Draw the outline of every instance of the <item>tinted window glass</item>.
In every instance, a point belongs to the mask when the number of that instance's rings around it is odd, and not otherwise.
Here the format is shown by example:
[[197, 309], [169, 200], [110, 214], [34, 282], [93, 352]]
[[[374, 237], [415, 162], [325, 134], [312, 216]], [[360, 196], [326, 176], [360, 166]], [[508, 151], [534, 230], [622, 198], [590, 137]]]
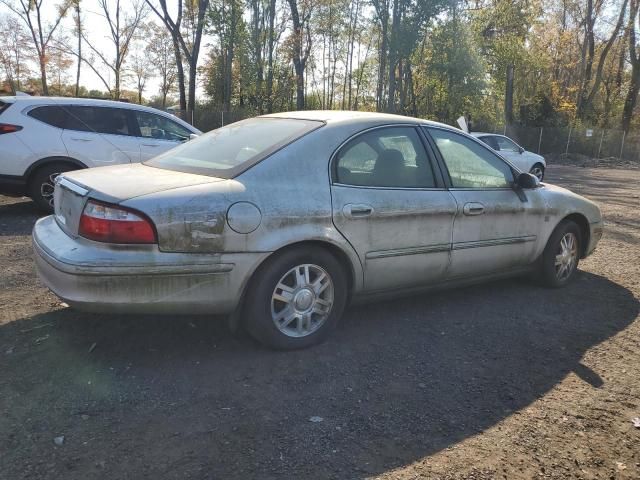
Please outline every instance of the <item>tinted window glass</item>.
[[502, 188], [509, 187], [513, 181], [513, 174], [509, 166], [497, 156], [473, 140], [454, 132], [438, 129], [428, 129], [440, 151], [449, 173], [453, 187], [460, 188]]
[[151, 138], [174, 141], [181, 141], [188, 140], [192, 132], [175, 122], [165, 117], [147, 112], [136, 111], [135, 116], [137, 120], [141, 136], [147, 138]]
[[486, 136], [482, 137], [479, 137], [479, 139], [489, 146], [495, 150], [499, 150], [499, 147], [494, 136]]
[[336, 171], [338, 183], [361, 186], [382, 187], [428, 188], [435, 187], [435, 182], [431, 166], [418, 135], [414, 128], [408, 127], [391, 127], [380, 129], [376, 129], [358, 136], [346, 144], [338, 153]]
[[128, 111], [124, 109], [105, 107], [73, 106], [64, 107], [67, 114], [67, 119], [66, 128], [71, 130], [93, 132], [106, 134], [125, 135], [132, 135], [129, 124]]
[[255, 118], [231, 124], [212, 131], [180, 145], [175, 148], [144, 163], [151, 166], [192, 173], [196, 173], [224, 178], [231, 178], [275, 151], [311, 131], [322, 126], [321, 122], [306, 120], [279, 118]]
[[60, 106], [41, 106], [33, 109], [28, 112], [28, 116], [32, 117], [57, 128], [65, 128], [65, 112]]

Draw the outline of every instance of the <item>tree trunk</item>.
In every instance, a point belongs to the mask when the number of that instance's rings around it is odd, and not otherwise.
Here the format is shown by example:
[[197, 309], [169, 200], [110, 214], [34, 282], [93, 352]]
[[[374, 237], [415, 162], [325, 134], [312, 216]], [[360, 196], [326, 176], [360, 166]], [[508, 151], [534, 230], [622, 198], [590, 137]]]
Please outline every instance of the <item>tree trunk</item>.
[[507, 65], [506, 79], [505, 100], [505, 122], [507, 126], [511, 125], [513, 122], [513, 105], [514, 71], [514, 64]]
[[82, 32], [81, 27], [82, 29], [80, 14], [81, 16], [80, 7], [80, 3], [79, 1], [75, 4], [75, 8], [77, 17], [78, 41], [78, 60], [76, 76], [75, 93], [76, 98], [79, 96], [80, 76], [81, 72], [82, 54]]

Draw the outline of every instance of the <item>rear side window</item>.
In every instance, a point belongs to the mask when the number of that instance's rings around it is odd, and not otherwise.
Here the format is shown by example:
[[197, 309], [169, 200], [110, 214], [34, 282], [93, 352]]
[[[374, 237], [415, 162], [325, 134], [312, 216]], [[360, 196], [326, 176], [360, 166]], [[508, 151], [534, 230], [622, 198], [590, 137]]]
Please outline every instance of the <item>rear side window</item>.
[[27, 115], [54, 127], [61, 128], [65, 128], [65, 119], [66, 115], [63, 109], [58, 106], [40, 106], [29, 111]]
[[480, 140], [495, 150], [499, 150], [499, 147], [494, 136], [485, 136], [483, 137], [479, 137]]
[[67, 114], [66, 124], [65, 128], [71, 130], [101, 133], [103, 134], [126, 135], [134, 135], [134, 131], [128, 110], [124, 109], [105, 107], [73, 106], [63, 107]]
[[357, 136], [342, 147], [337, 156], [336, 177], [338, 184], [373, 187], [412, 188], [432, 188], [436, 187], [432, 169], [425, 150], [415, 129], [411, 127], [388, 127], [375, 129]]

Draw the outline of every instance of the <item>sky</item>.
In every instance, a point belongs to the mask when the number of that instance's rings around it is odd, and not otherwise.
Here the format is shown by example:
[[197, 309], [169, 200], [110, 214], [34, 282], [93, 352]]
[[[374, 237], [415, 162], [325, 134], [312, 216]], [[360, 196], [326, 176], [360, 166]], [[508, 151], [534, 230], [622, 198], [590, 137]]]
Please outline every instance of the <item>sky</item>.
[[[109, 59], [113, 57], [112, 53], [114, 49], [109, 30], [109, 26], [99, 5], [96, 0], [84, 0], [81, 4], [82, 12], [83, 27], [94, 47], [100, 51]], [[106, 91], [105, 85], [89, 66], [82, 64], [80, 83], [89, 90], [95, 89], [102, 91]], [[56, 35], [66, 35], [69, 39], [75, 50], [77, 43], [74, 32], [74, 24], [71, 9], [67, 14], [56, 31]], [[43, 10], [44, 24], [49, 25], [54, 21], [56, 8], [61, 1], [43, 0]], [[154, 77], [149, 79], [145, 88], [144, 97], [149, 98], [159, 93], [160, 80]], [[110, 83], [114, 75], [112, 71], [104, 65], [102, 61], [95, 56], [94, 66], [104, 77]], [[67, 73], [67, 78], [62, 80], [68, 83], [75, 83], [76, 58], [72, 57], [74, 65]], [[155, 13], [148, 8], [145, 23], [152, 22], [156, 23], [160, 22]], [[131, 78], [125, 80], [122, 88], [135, 91], [135, 80]], [[130, 11], [132, 2], [128, 0], [121, 0], [121, 7], [124, 12]], [[0, 16], [12, 13], [6, 5], [0, 2]], [[211, 39], [205, 37], [199, 59], [204, 59], [203, 53], [207, 44]], [[130, 52], [130, 56], [137, 49], [143, 49], [141, 42], [136, 42]], [[83, 56], [88, 55], [92, 52], [87, 45], [83, 43]], [[13, 0], [14, 4], [18, 4], [18, 0]], [[115, 5], [115, 1], [111, 1], [111, 5]]]

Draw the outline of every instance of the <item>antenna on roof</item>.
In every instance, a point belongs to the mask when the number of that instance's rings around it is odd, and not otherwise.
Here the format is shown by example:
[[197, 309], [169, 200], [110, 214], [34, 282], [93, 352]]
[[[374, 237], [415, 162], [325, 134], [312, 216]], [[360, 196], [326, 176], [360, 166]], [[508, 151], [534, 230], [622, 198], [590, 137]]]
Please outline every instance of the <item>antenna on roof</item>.
[[15, 96], [32, 96], [27, 93], [19, 91], [16, 91]]

